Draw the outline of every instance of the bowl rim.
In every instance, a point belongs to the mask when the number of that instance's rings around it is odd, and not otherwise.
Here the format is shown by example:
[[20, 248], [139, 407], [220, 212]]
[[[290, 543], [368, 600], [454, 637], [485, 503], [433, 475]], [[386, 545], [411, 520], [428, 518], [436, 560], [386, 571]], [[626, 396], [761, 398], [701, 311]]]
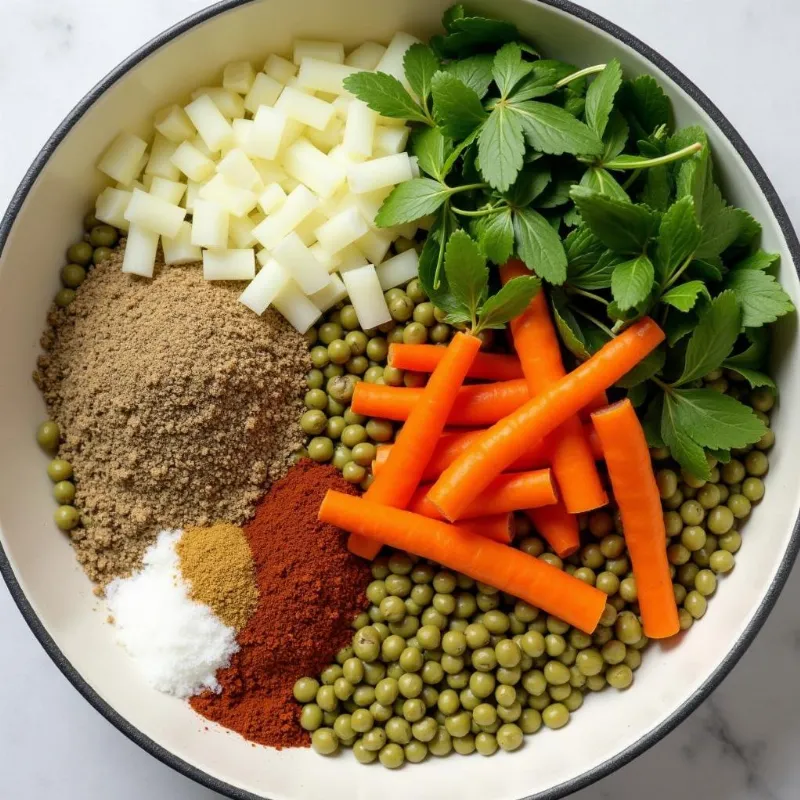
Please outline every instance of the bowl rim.
[[[606, 761], [562, 783], [519, 800], [559, 800], [594, 783], [618, 770], [649, 749], [679, 725], [706, 700], [733, 668], [752, 643], [774, 606], [787, 580], [800, 548], [800, 511], [784, 554], [773, 578], [751, 620], [731, 649], [702, 685], [670, 715], [632, 744]], [[756, 181], [774, 215], [800, 278], [800, 242], [783, 204], [760, 162], [728, 119], [704, 93], [678, 68], [648, 45], [611, 21], [568, 0], [528, 0], [566, 13], [604, 32], [635, 51], [664, 73], [705, 111], [732, 145]], [[270, 800], [220, 780], [180, 758], [148, 737], [119, 713], [94, 690], [67, 658], [47, 631], [25, 595], [0, 539], [0, 572], [14, 601], [33, 634], [60, 671], [81, 695], [109, 722], [128, 738], [158, 760], [201, 785], [234, 800]], [[19, 184], [0, 222], [0, 257], [15, 221], [33, 185], [56, 149], [78, 121], [107, 90], [146, 58], [182, 34], [219, 15], [259, 0], [222, 0], [183, 19], [158, 34], [122, 61], [90, 90], [65, 117], [45, 143]]]

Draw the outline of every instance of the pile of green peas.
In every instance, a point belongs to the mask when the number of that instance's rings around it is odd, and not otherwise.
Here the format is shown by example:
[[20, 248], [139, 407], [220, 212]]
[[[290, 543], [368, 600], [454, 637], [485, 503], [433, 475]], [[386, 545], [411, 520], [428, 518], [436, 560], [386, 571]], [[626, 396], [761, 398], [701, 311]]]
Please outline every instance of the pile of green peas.
[[384, 419], [368, 418], [351, 411], [350, 406], [355, 386], [359, 381], [394, 386], [419, 386], [424, 378], [387, 365], [388, 348], [393, 342], [446, 344], [454, 331], [444, 320], [444, 316], [427, 298], [418, 280], [413, 279], [405, 287], [390, 289], [384, 294], [393, 320], [373, 330], [361, 330], [353, 305], [341, 305], [329, 311], [321, 323], [307, 332], [312, 368], [307, 376], [306, 409], [300, 420], [301, 428], [309, 438], [306, 451], [301, 453], [320, 463], [331, 463], [342, 472], [345, 479], [366, 489], [372, 480], [371, 467], [377, 445], [393, 441], [396, 424]]
[[70, 462], [58, 457], [58, 450], [61, 439], [61, 430], [56, 422], [49, 420], [39, 425], [36, 435], [37, 441], [42, 450], [52, 457], [47, 469], [48, 475], [53, 482], [53, 494], [58, 506], [54, 514], [54, 521], [59, 529], [66, 532], [74, 529], [80, 523], [80, 514], [73, 504], [75, 496], [75, 486], [72, 480], [73, 476], [73, 469]]
[[55, 304], [62, 308], [69, 306], [75, 298], [76, 289], [83, 283], [91, 266], [98, 264], [110, 257], [112, 250], [119, 242], [120, 234], [117, 229], [99, 221], [91, 211], [84, 216], [83, 224], [85, 233], [83, 239], [69, 246], [66, 252], [67, 264], [59, 271], [63, 288], [58, 291], [55, 297]]

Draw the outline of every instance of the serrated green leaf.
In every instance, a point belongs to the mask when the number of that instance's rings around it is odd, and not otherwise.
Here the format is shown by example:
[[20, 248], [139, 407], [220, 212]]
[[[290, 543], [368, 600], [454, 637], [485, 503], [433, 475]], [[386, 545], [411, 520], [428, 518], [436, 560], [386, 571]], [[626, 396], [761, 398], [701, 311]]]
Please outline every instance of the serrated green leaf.
[[444, 137], [439, 129], [426, 127], [415, 132], [412, 139], [412, 152], [417, 157], [419, 166], [422, 171], [438, 181], [444, 181], [444, 166], [446, 161], [453, 149], [452, 142]]
[[375, 223], [381, 227], [391, 227], [408, 223], [429, 215], [437, 211], [453, 191], [440, 182], [426, 178], [415, 178], [397, 185], [383, 203], [376, 217]]
[[481, 99], [485, 96], [493, 79], [492, 70], [494, 58], [493, 54], [485, 53], [454, 61], [447, 65], [446, 70], [475, 92]]
[[384, 116], [421, 122], [428, 122], [427, 116], [398, 79], [385, 73], [375, 72], [359, 72], [348, 76], [344, 80], [344, 88], [375, 111]]
[[576, 207], [573, 207], [563, 214], [563, 221], [566, 226], [571, 227], [581, 225], [583, 221], [579, 211]]
[[710, 469], [703, 448], [694, 441], [684, 430], [681, 423], [678, 419], [678, 403], [673, 394], [665, 394], [661, 422], [661, 437], [675, 459], [683, 469], [698, 478], [704, 480], [710, 480], [711, 476]]
[[584, 225], [570, 232], [564, 241], [564, 247], [568, 262], [568, 276], [576, 275], [594, 266], [606, 249], [600, 240]]
[[556, 85], [559, 80], [573, 73], [576, 69], [573, 65], [554, 60], [543, 59], [533, 63], [530, 72], [523, 81], [519, 83], [508, 99], [511, 102], [521, 102], [550, 94], [556, 91]]
[[730, 365], [734, 368], [741, 367], [762, 371], [767, 364], [771, 335], [769, 327], [747, 328], [744, 332], [744, 338], [748, 346], [740, 352], [731, 356], [726, 360], [725, 365]]
[[658, 215], [643, 206], [615, 200], [583, 187], [575, 186], [570, 193], [585, 223], [596, 236], [610, 249], [623, 253], [639, 253], [643, 251], [648, 241], [655, 231], [658, 224]]
[[729, 273], [724, 286], [735, 295], [742, 307], [742, 326], [756, 328], [769, 323], [794, 310], [794, 305], [786, 292], [772, 276], [760, 270], [748, 269], [736, 269]]
[[531, 72], [533, 63], [523, 61], [520, 46], [512, 41], [499, 49], [494, 58], [493, 65], [493, 79], [500, 92], [501, 98], [507, 98], [513, 91], [517, 84]]
[[649, 447], [656, 448], [661, 448], [665, 446], [661, 433], [661, 427], [663, 408], [663, 393], [659, 392], [651, 401], [641, 418], [642, 426]]
[[606, 289], [611, 287], [613, 274], [616, 267], [625, 261], [625, 257], [617, 254], [610, 250], [606, 250], [600, 254], [595, 263], [580, 271], [573, 269], [572, 265], [568, 263], [569, 284], [575, 287], [586, 290]]
[[643, 254], [635, 258], [617, 265], [613, 270], [611, 284], [612, 294], [620, 310], [625, 311], [634, 307], [645, 300], [649, 295], [654, 283], [654, 267], [648, 256]]
[[659, 126], [670, 124], [671, 116], [670, 101], [656, 80], [652, 76], [644, 75], [623, 83], [618, 95], [620, 107], [634, 129], [637, 138], [642, 138], [653, 133]]
[[494, 263], [500, 265], [504, 264], [512, 255], [514, 243], [514, 237], [512, 215], [510, 209], [504, 209], [503, 211], [479, 218], [472, 224], [472, 231], [487, 258]]
[[709, 307], [701, 316], [687, 347], [683, 372], [674, 385], [680, 386], [701, 378], [709, 372], [718, 368], [731, 352], [741, 329], [742, 311], [734, 292], [725, 291], [713, 299]]
[[454, 22], [467, 16], [465, 6], [462, 4], [454, 4], [443, 12], [442, 23], [443, 27], [450, 33], [453, 29], [452, 27]]
[[603, 148], [602, 141], [586, 126], [560, 107], [546, 103], [530, 100], [511, 103], [507, 106], [519, 119], [529, 145], [539, 152], [558, 155], [564, 153], [593, 155], [600, 155]]
[[648, 169], [645, 175], [645, 183], [640, 195], [640, 201], [656, 211], [666, 211], [670, 205], [673, 190], [671, 173], [667, 165]]
[[693, 198], [688, 195], [678, 200], [666, 211], [660, 223], [656, 250], [656, 259], [661, 277], [665, 283], [673, 274], [695, 251], [700, 241], [702, 233], [696, 217]]
[[428, 45], [421, 43], [413, 43], [404, 54], [403, 62], [405, 76], [412, 90], [425, 102], [430, 94], [432, 76], [440, 69], [440, 61]]
[[446, 247], [445, 262], [445, 272], [452, 296], [463, 307], [464, 313], [469, 320], [474, 320], [478, 309], [485, 300], [488, 288], [489, 273], [485, 258], [478, 245], [465, 231], [455, 231], [450, 237]]
[[574, 182], [572, 179], [564, 178], [553, 181], [537, 199], [535, 206], [539, 209], [548, 209], [557, 208], [570, 202], [569, 192]]
[[517, 252], [526, 265], [538, 275], [552, 284], [562, 284], [566, 278], [567, 259], [560, 237], [546, 219], [533, 209], [527, 208], [516, 211], [513, 216], [513, 223]]
[[494, 109], [481, 129], [478, 146], [481, 173], [486, 181], [494, 188], [504, 193], [515, 180], [523, 164], [525, 145], [522, 128], [518, 119], [502, 105]]
[[538, 162], [525, 166], [520, 172], [515, 182], [504, 195], [506, 199], [512, 207], [521, 208], [531, 205], [535, 199], [541, 195], [547, 187], [551, 179], [551, 173], [548, 167]]
[[638, 384], [627, 391], [627, 399], [630, 401], [634, 408], [640, 408], [645, 402], [649, 394], [648, 385], [646, 382]]
[[630, 202], [630, 198], [623, 188], [607, 170], [601, 167], [595, 166], [589, 167], [581, 178], [580, 185], [593, 190], [600, 194], [604, 195], [623, 202]]
[[623, 388], [632, 388], [650, 379], [658, 374], [664, 366], [666, 357], [665, 349], [659, 348], [650, 353], [638, 364], [617, 382], [616, 386]]
[[615, 58], [610, 61], [603, 70], [591, 83], [586, 94], [585, 116], [588, 126], [596, 133], [598, 137], [602, 138], [610, 115], [614, 105], [614, 100], [622, 81], [622, 69], [619, 61]]
[[711, 258], [709, 259], [694, 259], [690, 264], [685, 274], [687, 277], [701, 280], [705, 282], [716, 282], [722, 280], [725, 268], [719, 258]]
[[762, 232], [762, 226], [751, 214], [744, 209], [738, 208], [734, 210], [739, 219], [740, 225], [740, 231], [733, 245], [738, 248], [751, 248], [756, 244]]
[[742, 220], [738, 209], [722, 206], [715, 213], [705, 216], [703, 222], [702, 237], [697, 249], [697, 256], [701, 258], [713, 257], [720, 254], [736, 241], [742, 229]]
[[418, 267], [418, 274], [420, 282], [425, 292], [436, 307], [449, 314], [457, 311], [459, 307], [449, 291], [445, 275], [437, 288], [435, 284], [435, 278], [440, 262], [444, 263], [444, 250], [446, 242], [441, 230], [441, 221], [437, 221], [436, 226], [431, 229], [421, 252]]
[[519, 36], [516, 26], [506, 21], [470, 16], [454, 17], [449, 21], [448, 34], [442, 40], [440, 44], [443, 53], [449, 57], [456, 58], [490, 48], [495, 51], [500, 45], [517, 40]]
[[666, 334], [668, 347], [672, 348], [686, 336], [694, 330], [698, 322], [696, 309], [688, 313], [674, 313], [670, 312], [663, 326]]
[[609, 118], [603, 137], [603, 143], [604, 149], [601, 158], [601, 162], [606, 166], [620, 155], [626, 146], [629, 134], [629, 128], [625, 119], [617, 110], [613, 110]]
[[703, 158], [708, 149], [708, 138], [704, 129], [698, 125], [693, 125], [681, 129], [668, 138], [666, 145], [667, 152], [672, 153], [682, 149], [698, 141], [703, 145], [703, 149], [698, 155]]
[[731, 366], [727, 361], [723, 363], [723, 367], [737, 373], [747, 381], [752, 388], [757, 388], [766, 387], [777, 391], [777, 387], [773, 379], [765, 373], [745, 367]]
[[677, 285], [661, 296], [661, 302], [671, 306], [682, 312], [688, 312], [694, 307], [699, 297], [704, 294], [709, 297], [708, 292], [704, 284], [700, 281], [691, 281]]
[[776, 265], [780, 259], [780, 255], [776, 253], [768, 253], [762, 250], [757, 251], [746, 257], [737, 263], [734, 268], [736, 270], [757, 270], [768, 271]]
[[677, 173], [676, 188], [678, 199], [687, 196], [691, 196], [694, 202], [695, 213], [701, 225], [722, 208], [723, 202], [718, 190], [713, 181], [712, 165], [707, 147], [680, 163]]
[[576, 318], [570, 309], [565, 296], [561, 293], [551, 292], [551, 301], [554, 321], [561, 340], [566, 348], [577, 358], [582, 361], [590, 358], [592, 354], [589, 349], [584, 335]]
[[482, 128], [478, 127], [456, 147], [452, 151], [445, 161], [443, 172], [445, 177], [451, 172], [459, 158], [463, 156], [462, 177], [473, 182], [478, 182], [479, 176], [474, 163], [475, 159], [474, 148], [470, 149], [479, 136]]
[[537, 293], [541, 288], [541, 281], [536, 277], [532, 275], [516, 277], [507, 283], [494, 295], [489, 297], [482, 306], [479, 313], [479, 327], [483, 329], [493, 329], [502, 327], [508, 322], [523, 312]]
[[476, 92], [448, 72], [440, 72], [433, 76], [431, 84], [434, 116], [444, 136], [459, 141], [467, 137], [486, 120], [487, 115]]

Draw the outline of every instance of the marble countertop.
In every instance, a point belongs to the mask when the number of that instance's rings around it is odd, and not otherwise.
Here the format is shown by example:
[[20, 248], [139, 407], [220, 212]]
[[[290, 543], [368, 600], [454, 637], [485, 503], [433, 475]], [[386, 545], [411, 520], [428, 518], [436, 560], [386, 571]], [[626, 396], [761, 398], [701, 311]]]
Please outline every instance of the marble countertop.
[[[800, 784], [800, 692], [794, 690], [800, 647], [800, 573], [797, 569], [754, 645], [715, 694], [676, 731], [626, 768], [574, 796], [578, 800], [614, 800], [646, 795], [651, 800], [671, 800], [675, 797], [710, 800], [794, 800]], [[674, 0], [658, 3], [635, 0], [583, 0], [583, 5], [613, 20], [661, 52], [695, 81], [725, 113], [761, 160], [793, 218], [800, 219], [800, 168], [796, 141], [800, 112], [796, 99], [797, 47], [800, 7], [794, 0]], [[0, 640], [5, 656], [0, 664], [0, 772], [4, 797], [20, 800], [90, 800], [111, 795], [118, 800], [211, 800], [220, 796], [198, 786], [151, 758], [112, 727], [67, 683], [32, 636], [4, 588], [0, 590]], [[0, 0], [0, 106], [6, 110], [0, 132], [0, 205], [4, 205], [47, 136], [85, 92], [125, 55], [167, 26], [207, 4], [197, 0]]]

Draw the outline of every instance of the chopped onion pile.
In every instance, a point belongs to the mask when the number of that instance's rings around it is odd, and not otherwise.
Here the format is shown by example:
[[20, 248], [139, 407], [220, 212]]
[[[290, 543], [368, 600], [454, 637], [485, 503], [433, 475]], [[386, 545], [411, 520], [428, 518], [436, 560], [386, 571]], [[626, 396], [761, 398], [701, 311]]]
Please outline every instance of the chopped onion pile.
[[[97, 197], [96, 218], [128, 232], [123, 271], [151, 278], [160, 240], [166, 265], [178, 265], [201, 261], [206, 280], [250, 280], [239, 300], [260, 315], [272, 304], [302, 333], [324, 312], [348, 296], [365, 330], [391, 320], [383, 292], [417, 276], [418, 256], [411, 242], [417, 225], [386, 229], [374, 226], [375, 214], [394, 186], [419, 174], [415, 160], [405, 152], [410, 129], [400, 120], [383, 118], [343, 89], [344, 78], [358, 71], [375, 70], [391, 74], [404, 82], [403, 55], [417, 39], [398, 32], [387, 47], [368, 41], [346, 56], [342, 43], [295, 40], [292, 61], [271, 54], [260, 73], [247, 61], [231, 63], [224, 68], [222, 86], [197, 88], [186, 105], [171, 105], [154, 115], [154, 134], [149, 142], [129, 133], [119, 134], [103, 155], [97, 167], [115, 182]], [[386, 258], [393, 243], [400, 254]]]

